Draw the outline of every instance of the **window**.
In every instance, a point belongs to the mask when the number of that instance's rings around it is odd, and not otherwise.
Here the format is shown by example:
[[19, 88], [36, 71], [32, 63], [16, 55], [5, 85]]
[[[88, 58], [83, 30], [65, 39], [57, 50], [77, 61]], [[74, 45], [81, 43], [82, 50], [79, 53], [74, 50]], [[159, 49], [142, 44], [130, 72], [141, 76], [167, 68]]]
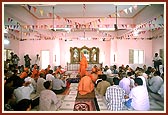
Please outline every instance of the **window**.
[[11, 54], [9, 53], [14, 52], [10, 49], [4, 49], [4, 61], [6, 61], [6, 59], [11, 59]]
[[129, 52], [129, 63], [132, 64], [143, 64], [144, 62], [144, 51], [142, 50], [136, 50], [130, 49]]

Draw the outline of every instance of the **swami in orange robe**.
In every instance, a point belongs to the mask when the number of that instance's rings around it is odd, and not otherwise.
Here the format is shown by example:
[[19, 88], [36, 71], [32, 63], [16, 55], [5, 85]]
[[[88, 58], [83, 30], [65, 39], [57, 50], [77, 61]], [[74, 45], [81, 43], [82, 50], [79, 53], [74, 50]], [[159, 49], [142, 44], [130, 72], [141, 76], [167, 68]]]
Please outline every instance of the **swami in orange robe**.
[[23, 79], [27, 77], [28, 75], [28, 70], [29, 72], [28, 68], [24, 68], [24, 72], [21, 73], [20, 78]]
[[37, 64], [35, 64], [33, 69], [31, 77], [35, 79], [36, 81], [38, 78], [38, 73], [39, 71], [37, 69]]
[[85, 76], [83, 77], [82, 77], [78, 85], [78, 91], [80, 95], [85, 95], [92, 92], [94, 89], [94, 85], [91, 78], [89, 76]]
[[86, 73], [86, 68], [88, 67], [88, 63], [86, 58], [82, 52], [81, 56], [82, 56], [80, 63], [79, 74], [80, 72], [80, 77], [83, 77]]

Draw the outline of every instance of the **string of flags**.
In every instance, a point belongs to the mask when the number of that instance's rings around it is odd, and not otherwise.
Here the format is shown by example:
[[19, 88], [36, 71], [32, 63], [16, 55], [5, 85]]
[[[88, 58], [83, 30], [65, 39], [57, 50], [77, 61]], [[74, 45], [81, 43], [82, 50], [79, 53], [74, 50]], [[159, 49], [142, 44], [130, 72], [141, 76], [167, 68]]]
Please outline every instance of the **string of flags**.
[[[55, 27], [59, 28], [70, 27], [68, 28], [80, 29], [84, 28], [91, 29], [94, 31], [97, 30], [94, 28], [104, 27], [106, 28], [113, 27], [113, 24], [99, 24], [102, 22], [106, 19], [109, 18], [113, 18], [115, 15], [115, 13], [110, 14], [106, 17], [98, 18], [94, 20], [84, 24], [80, 24], [79, 22], [73, 21], [67, 18], [61, 17], [52, 13], [51, 12], [47, 13], [43, 10], [33, 6], [27, 5], [29, 12], [39, 12], [42, 17], [44, 14], [48, 14], [46, 15], [51, 18], [54, 15], [58, 20], [63, 19], [67, 22], [67, 25], [55, 25]], [[159, 30], [164, 27], [164, 24], [162, 23], [154, 23], [160, 19], [163, 20], [163, 14], [161, 14], [156, 17], [152, 18], [152, 19], [140, 24], [118, 24], [118, 26], [126, 29], [129, 28], [136, 28], [133, 30], [139, 30], [145, 28], [153, 28], [144, 31], [140, 31], [139, 34], [144, 34], [149, 31]], [[27, 30], [27, 32], [22, 32], [22, 34], [25, 36], [30, 36], [32, 30], [37, 29], [48, 29], [53, 28], [53, 25], [47, 25], [43, 24], [39, 25], [21, 25], [17, 22], [14, 24], [13, 25], [14, 19], [10, 17], [8, 17], [7, 20], [10, 23], [6, 25], [5, 24], [5, 29], [9, 29], [8, 30], [19, 34], [21, 32], [19, 31], [20, 27]], [[130, 32], [125, 34], [121, 36], [113, 37], [114, 36], [108, 33], [103, 33], [106, 37], [110, 37], [110, 39], [129, 39], [133, 37], [133, 31]], [[117, 12], [118, 17], [119, 16], [125, 13], [126, 14], [131, 13], [134, 11], [132, 10], [137, 10], [138, 5], [135, 5], [131, 7], [130, 8], [121, 10]], [[56, 38], [44, 36], [39, 36], [42, 37], [39, 39], [38, 37], [37, 39], [41, 40], [41, 38], [44, 39], [44, 40], [49, 39], [53, 40]], [[83, 5], [83, 9], [85, 12], [86, 8], [86, 6], [84, 3]], [[153, 38], [157, 38], [159, 37], [155, 37]], [[95, 38], [93, 39], [97, 39], [99, 38]], [[34, 37], [33, 39], [30, 40], [34, 40]], [[144, 39], [143, 37], [142, 40]], [[61, 38], [60, 39], [61, 41]]]
[[[135, 24], [118, 24], [119, 27], [122, 27], [126, 29], [129, 28], [135, 28], [136, 26], [136, 30], [143, 28], [147, 28], [146, 27], [150, 28], [154, 27], [158, 27], [158, 26], [162, 27], [165, 25], [162, 23], [156, 24], [155, 22], [161, 18], [163, 19], [163, 14], [160, 15], [148, 21], [137, 25]], [[55, 25], [55, 27], [60, 28], [68, 27], [73, 28], [79, 29], [82, 28], [91, 28], [89, 29], [103, 27], [108, 28], [113, 27], [113, 24], [97, 24], [95, 25], [94, 23], [94, 26], [92, 26], [89, 24], [80, 24], [76, 22], [77, 23], [72, 24], [62, 25], [58, 24], [60, 25]], [[40, 25], [22, 25], [23, 29], [46, 29], [53, 28], [53, 25], [50, 25], [42, 24]], [[15, 24], [11, 23], [13, 22], [13, 18], [8, 17], [8, 20], [9, 24], [5, 25], [6, 28], [13, 29], [18, 29], [20, 28], [20, 24], [18, 22]]]

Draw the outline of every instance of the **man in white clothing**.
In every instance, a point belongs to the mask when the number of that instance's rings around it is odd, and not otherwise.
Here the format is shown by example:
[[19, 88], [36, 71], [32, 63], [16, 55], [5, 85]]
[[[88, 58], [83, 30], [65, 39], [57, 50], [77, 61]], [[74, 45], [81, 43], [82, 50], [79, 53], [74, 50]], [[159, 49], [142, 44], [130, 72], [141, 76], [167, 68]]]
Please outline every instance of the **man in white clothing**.
[[54, 77], [52, 74], [53, 74], [53, 70], [49, 70], [49, 72], [46, 76], [46, 81], [51, 81], [55, 78]]
[[104, 72], [103, 73], [107, 75], [113, 74], [112, 73], [112, 72], [108, 66], [106, 65], [104, 69]]
[[155, 57], [153, 59], [154, 64], [154, 68], [158, 71], [159, 71], [159, 65], [161, 65], [160, 62], [161, 64], [162, 58], [157, 54], [159, 53], [155, 53]]
[[30, 81], [27, 81], [21, 80], [20, 84], [20, 88], [19, 86], [18, 88], [14, 90], [14, 94], [16, 98], [16, 102], [18, 102], [23, 99], [31, 99], [30, 96], [34, 89]]
[[134, 79], [135, 83], [135, 86], [130, 92], [129, 96], [125, 96], [126, 99], [129, 98], [129, 102], [128, 100], [129, 103], [126, 102], [126, 106], [129, 108], [133, 108], [134, 110], [143, 111], [148, 111], [150, 108], [149, 98], [148, 93], [144, 86], [142, 86], [143, 84], [143, 82], [141, 78], [136, 78]]
[[130, 80], [131, 79], [127, 78], [127, 76], [125, 72], [121, 74], [123, 75], [121, 76], [122, 78], [119, 83], [119, 86], [124, 89], [127, 95], [130, 93]]
[[37, 88], [36, 93], [39, 94], [40, 94], [41, 91], [45, 89], [44, 85], [43, 85], [46, 80], [45, 79], [45, 75], [42, 73], [40, 73], [40, 76], [37, 81]]
[[154, 76], [152, 78], [148, 79], [148, 91], [155, 93], [158, 93], [158, 91], [163, 83], [163, 80], [160, 76], [160, 72], [158, 71], [157, 70], [154, 74]]
[[44, 86], [46, 89], [42, 91], [41, 91], [40, 95], [39, 110], [40, 111], [55, 111], [59, 109], [61, 105], [61, 101], [59, 100], [58, 99], [56, 95], [51, 89], [52, 87], [50, 81], [46, 81], [45, 83], [44, 81]]

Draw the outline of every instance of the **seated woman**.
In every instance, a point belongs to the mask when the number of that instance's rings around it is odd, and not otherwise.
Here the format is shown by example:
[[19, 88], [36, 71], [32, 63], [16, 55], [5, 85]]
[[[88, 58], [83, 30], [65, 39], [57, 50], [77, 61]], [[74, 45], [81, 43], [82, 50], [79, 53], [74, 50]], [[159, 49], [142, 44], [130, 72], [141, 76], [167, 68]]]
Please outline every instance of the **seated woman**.
[[63, 81], [60, 77], [60, 75], [58, 74], [53, 78], [52, 83], [52, 89], [56, 94], [60, 94], [64, 92], [66, 89], [66, 83], [64, 82]]
[[89, 76], [86, 76], [82, 77], [78, 85], [78, 91], [80, 95], [85, 95], [92, 92], [94, 89], [94, 83], [93, 83], [91, 78]]

